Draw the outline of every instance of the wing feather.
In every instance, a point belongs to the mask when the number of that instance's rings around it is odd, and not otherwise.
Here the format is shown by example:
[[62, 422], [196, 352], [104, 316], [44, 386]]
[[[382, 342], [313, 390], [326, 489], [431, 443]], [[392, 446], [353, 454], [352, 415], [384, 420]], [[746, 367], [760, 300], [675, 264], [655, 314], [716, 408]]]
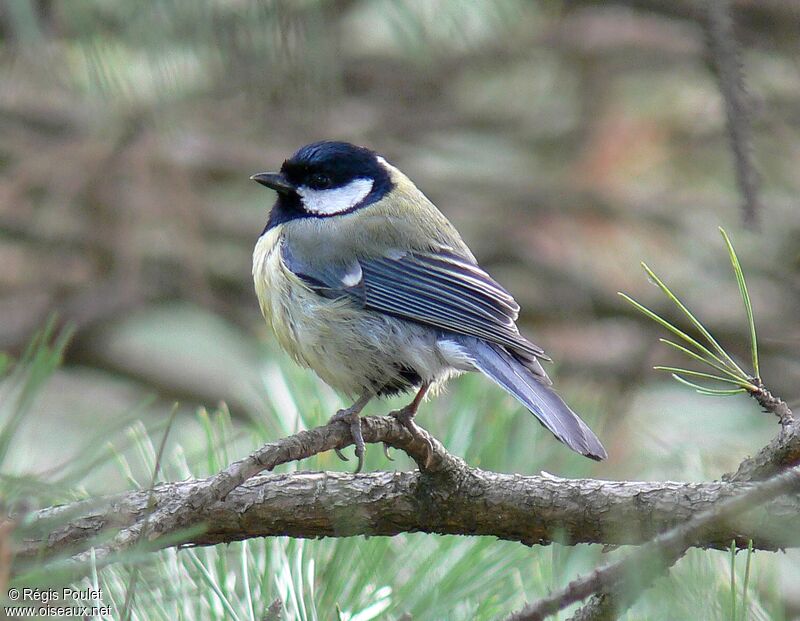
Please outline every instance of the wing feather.
[[390, 283], [398, 288], [412, 293], [416, 291], [421, 295], [432, 296], [434, 300], [438, 300], [444, 305], [449, 305], [457, 312], [469, 313], [477, 318], [481, 317], [488, 321], [500, 323], [514, 329], [514, 318], [507, 309], [495, 303], [484, 294], [475, 292], [449, 278], [443, 278], [410, 261], [393, 261], [384, 259], [370, 263], [366, 266], [369, 276], [365, 282], [367, 290], [376, 283], [381, 281]]
[[410, 266], [415, 262], [420, 263], [427, 271], [435, 271], [441, 278], [483, 293], [508, 310], [513, 319], [517, 318], [520, 307], [508, 291], [501, 286], [476, 264], [450, 253], [434, 254], [411, 254], [413, 261], [409, 261]]
[[[475, 337], [507, 347], [526, 358], [546, 358], [543, 350], [520, 335], [515, 323], [520, 307], [511, 295], [474, 262], [450, 252], [430, 253], [417, 252], [389, 253], [382, 257], [353, 261], [350, 265], [334, 266], [328, 264], [315, 270], [299, 262], [284, 245], [283, 258], [288, 267], [311, 288], [326, 297], [347, 296], [367, 309], [388, 314], [456, 333]], [[352, 276], [360, 265], [361, 279], [356, 283], [352, 282]]]

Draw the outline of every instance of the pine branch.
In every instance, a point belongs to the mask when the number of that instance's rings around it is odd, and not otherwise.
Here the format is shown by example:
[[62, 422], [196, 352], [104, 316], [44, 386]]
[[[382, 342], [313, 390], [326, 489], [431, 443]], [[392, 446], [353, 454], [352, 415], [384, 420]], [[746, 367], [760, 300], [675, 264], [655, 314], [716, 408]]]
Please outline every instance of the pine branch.
[[[576, 612], [571, 621], [612, 621], [631, 606], [656, 578], [667, 573], [692, 544], [688, 539], [691, 529], [700, 529], [707, 523], [725, 518], [730, 512], [729, 506], [745, 507], [737, 510], [749, 511], [759, 502], [758, 489], [781, 490], [775, 480], [792, 472], [796, 473], [795, 481], [800, 480], [800, 468], [796, 465], [800, 460], [800, 422], [796, 421], [788, 405], [770, 392], [759, 378], [752, 378], [756, 389], [750, 393], [767, 413], [773, 413], [781, 422], [781, 433], [755, 457], [744, 460], [735, 473], [725, 475], [722, 480], [757, 481], [772, 476], [766, 483], [759, 483], [751, 490], [742, 493], [738, 498], [743, 503], [746, 498], [751, 498], [752, 505], [735, 504], [736, 498], [729, 499], [695, 517], [688, 523], [663, 533], [627, 558], [572, 583], [557, 596], [543, 599], [526, 609], [530, 617], [522, 616], [518, 619], [536, 619], [543, 618], [573, 603], [591, 595], [590, 601]], [[609, 570], [599, 582], [593, 582], [596, 588], [579, 597], [575, 594], [582, 592], [599, 573], [614, 566], [628, 565], [626, 572], [629, 577], [642, 560], [641, 556], [648, 547], [655, 548], [646, 570], [637, 571], [635, 582], [616, 579], [614, 572]], [[681, 535], [680, 528], [688, 529]], [[544, 612], [554, 607], [553, 612]]]
[[719, 503], [715, 506], [700, 513], [687, 522], [671, 529], [624, 558], [594, 571], [590, 574], [571, 582], [566, 588], [535, 603], [508, 617], [508, 621], [539, 621], [595, 593], [608, 593], [621, 587], [629, 576], [635, 575], [637, 582], [648, 584], [681, 557], [689, 547], [697, 543], [697, 536], [711, 524], [726, 520], [735, 514], [751, 510], [781, 495], [800, 492], [800, 467], [794, 467], [754, 486], [749, 490]]
[[[114, 539], [95, 548], [97, 563], [112, 562], [119, 553], [137, 544], [140, 531], [146, 524], [146, 539], [153, 548], [181, 545], [209, 545], [256, 537], [288, 535], [298, 537], [375, 535], [388, 536], [409, 532], [492, 536], [531, 545], [556, 541], [563, 543], [639, 544], [730, 497], [749, 491], [754, 486], [743, 477], [731, 481], [699, 483], [610, 481], [501, 474], [473, 468], [449, 453], [433, 438], [434, 455], [429, 470], [354, 474], [329, 472], [255, 475], [253, 473], [351, 443], [346, 424], [334, 424], [311, 429], [271, 443], [211, 478], [162, 484], [151, 491], [137, 491], [42, 510], [27, 518], [28, 532], [43, 533], [21, 543], [17, 551], [18, 562], [72, 552], [72, 565], [79, 569], [91, 553], [84, 551], [110, 532], [119, 531]], [[784, 498], [770, 504], [767, 508], [722, 524], [709, 525], [696, 540], [697, 545], [726, 549], [733, 538], [743, 548], [751, 538], [758, 549], [772, 550], [800, 545], [800, 498]], [[363, 417], [364, 440], [371, 443], [385, 442], [423, 462], [428, 450], [424, 442], [414, 438], [391, 417]]]

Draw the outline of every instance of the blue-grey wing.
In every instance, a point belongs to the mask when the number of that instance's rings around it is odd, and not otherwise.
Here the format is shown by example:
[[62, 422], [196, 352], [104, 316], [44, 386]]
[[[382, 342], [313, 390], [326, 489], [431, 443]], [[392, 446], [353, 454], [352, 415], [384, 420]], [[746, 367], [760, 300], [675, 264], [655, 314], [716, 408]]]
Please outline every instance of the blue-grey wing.
[[447, 253], [407, 253], [396, 258], [386, 257], [361, 262], [365, 302], [367, 308], [430, 325], [459, 334], [473, 336], [536, 356], [544, 355], [541, 349], [520, 335], [515, 323], [520, 308], [510, 294], [477, 265], [463, 258]]
[[464, 257], [445, 251], [435, 253], [419, 252], [396, 253], [377, 258], [353, 260], [350, 264], [321, 266], [313, 269], [299, 261], [284, 247], [283, 256], [286, 265], [311, 288], [322, 296], [332, 298], [347, 296], [367, 309], [388, 314], [456, 333], [476, 337], [508, 347], [528, 358], [545, 358], [543, 350], [520, 335], [515, 323], [520, 308], [510, 294], [475, 263]]

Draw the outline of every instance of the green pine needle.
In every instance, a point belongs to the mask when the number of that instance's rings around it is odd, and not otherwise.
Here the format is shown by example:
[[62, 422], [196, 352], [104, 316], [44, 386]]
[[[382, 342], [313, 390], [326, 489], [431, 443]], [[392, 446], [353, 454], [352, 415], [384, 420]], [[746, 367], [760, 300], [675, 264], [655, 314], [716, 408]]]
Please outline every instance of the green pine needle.
[[748, 620], [748, 594], [751, 571], [751, 562], [753, 554], [753, 541], [751, 538], [748, 542], [745, 572], [742, 589], [742, 617], [743, 621]]
[[752, 306], [741, 266], [731, 241], [724, 229], [720, 227], [719, 229], [727, 246], [731, 262], [746, 312], [750, 334], [752, 362], [755, 377], [760, 377], [758, 354], [757, 339]]
[[[752, 376], [744, 371], [718, 342], [709, 331], [689, 310], [645, 262], [640, 263], [648, 276], [686, 317], [710, 347], [705, 345], [653, 311], [621, 292], [619, 294], [639, 311], [652, 320], [678, 337], [683, 344], [661, 337], [660, 341], [681, 352], [688, 357], [713, 369], [721, 375], [675, 367], [658, 366], [654, 369], [670, 372], [675, 380], [692, 388], [701, 394], [718, 396], [757, 391], [754, 379], [759, 377], [758, 349], [753, 312], [742, 269], [732, 244], [724, 229], [719, 229], [725, 241], [746, 312], [750, 334], [751, 353], [754, 372]], [[736, 389], [719, 389], [701, 385], [682, 377], [685, 376], [736, 385]]]
[[[638, 310], [651, 319], [697, 349], [702, 353], [722, 365], [727, 366], [724, 361], [695, 339], [684, 332], [646, 307], [634, 300], [626, 294], [619, 292], [618, 294], [631, 304]], [[745, 375], [743, 371], [741, 375]]]
[[730, 547], [730, 584], [731, 606], [731, 621], [737, 621], [736, 608], [736, 591], [735, 568], [736, 546], [735, 540], [732, 540]]
[[228, 618], [236, 621], [240, 621], [240, 619], [223, 589], [223, 587], [218, 581], [218, 576], [214, 575], [199, 557], [194, 550], [186, 549], [185, 553], [203, 581], [217, 597], [225, 611]]
[[685, 379], [674, 373], [671, 375], [676, 381], [693, 389], [700, 394], [710, 396], [726, 396], [740, 394], [748, 391], [744, 388], [730, 389], [716, 389], [705, 387]]
[[740, 388], [747, 390], [754, 390], [757, 388], [748, 382], [721, 377], [717, 375], [675, 367], [665, 366], [654, 366], [654, 370], [666, 371], [683, 375], [687, 375], [736, 385]]
[[695, 327], [724, 360], [726, 365], [745, 376], [745, 373], [719, 344], [705, 327], [672, 292], [644, 262], [640, 263], [648, 275], [659, 287], [662, 291], [686, 316]]
[[672, 347], [680, 351], [686, 355], [715, 369], [729, 376], [731, 379], [742, 382], [748, 382], [748, 378], [740, 376], [734, 373], [729, 369], [713, 361], [703, 357], [679, 344], [664, 338], [660, 338], [659, 341]]

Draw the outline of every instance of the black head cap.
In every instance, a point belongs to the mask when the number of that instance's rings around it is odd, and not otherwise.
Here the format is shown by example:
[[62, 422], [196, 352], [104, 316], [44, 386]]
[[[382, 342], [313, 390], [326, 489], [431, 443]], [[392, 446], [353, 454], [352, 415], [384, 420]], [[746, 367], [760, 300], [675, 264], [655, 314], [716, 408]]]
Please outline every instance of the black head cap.
[[[284, 162], [279, 173], [261, 173], [251, 178], [278, 191], [278, 199], [270, 215], [266, 230], [287, 221], [304, 217], [329, 217], [351, 212], [380, 200], [393, 187], [388, 171], [374, 151], [345, 142], [333, 141], [321, 141], [304, 146]], [[372, 181], [372, 189], [359, 203], [346, 211], [333, 214], [314, 213], [305, 209], [299, 193], [305, 188], [316, 191], [332, 190], [343, 187], [359, 179]]]
[[379, 162], [377, 155], [371, 150], [345, 142], [323, 141], [304, 146], [282, 165], [281, 171], [288, 179], [298, 186], [303, 185], [313, 189], [323, 189], [341, 187], [356, 179], [364, 178], [379, 181], [389, 177], [385, 169]]

